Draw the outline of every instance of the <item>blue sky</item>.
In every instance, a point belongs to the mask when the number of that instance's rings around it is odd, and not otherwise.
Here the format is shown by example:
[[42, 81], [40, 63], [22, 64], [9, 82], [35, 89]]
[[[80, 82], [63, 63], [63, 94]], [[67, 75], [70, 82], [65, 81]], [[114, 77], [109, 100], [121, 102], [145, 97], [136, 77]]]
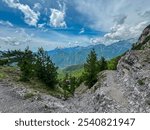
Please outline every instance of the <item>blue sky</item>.
[[93, 44], [103, 44], [108, 45], [120, 40], [125, 40], [133, 38], [138, 38], [142, 31], [150, 22], [150, 0], [86, 0], [25, 0], [0, 0], [0, 50], [15, 49], [24, 49], [27, 45], [33, 50], [37, 50], [37, 48], [41, 46], [47, 50], [53, 49], [57, 47], [61, 48], [65, 47], [80, 46], [87, 46]]

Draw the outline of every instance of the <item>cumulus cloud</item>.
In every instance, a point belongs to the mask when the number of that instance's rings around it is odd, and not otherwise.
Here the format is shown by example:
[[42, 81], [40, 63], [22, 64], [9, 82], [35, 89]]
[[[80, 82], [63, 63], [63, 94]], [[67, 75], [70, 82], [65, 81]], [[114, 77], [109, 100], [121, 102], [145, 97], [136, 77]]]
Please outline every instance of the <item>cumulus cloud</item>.
[[58, 2], [60, 10], [58, 9], [51, 8], [50, 23], [51, 26], [56, 28], [57, 27], [66, 28], [67, 26], [66, 22], [65, 21], [65, 14], [66, 16], [65, 9], [66, 11], [65, 7], [65, 3], [63, 6], [59, 3]]
[[32, 26], [36, 26], [39, 19], [40, 13], [38, 12], [33, 11], [27, 4], [22, 4], [18, 1], [20, 0], [3, 0], [9, 7], [17, 9], [21, 11], [24, 15], [24, 19], [27, 24]]
[[116, 25], [112, 27], [110, 32], [105, 34], [104, 37], [103, 37], [92, 39], [91, 43], [97, 44], [98, 43], [102, 43], [106, 45], [108, 45], [112, 43], [117, 42], [121, 40], [128, 40], [134, 38], [138, 38], [142, 32], [145, 27], [147, 26], [148, 22], [142, 22], [140, 23], [135, 26], [130, 27], [130, 26], [126, 24], [122, 24]]
[[[84, 16], [88, 22], [90, 28], [97, 30], [106, 31], [106, 32], [110, 31], [113, 26], [117, 23], [118, 24], [123, 24], [123, 23], [127, 24], [131, 26], [134, 26], [139, 23], [144, 21], [146, 16], [147, 18], [148, 19], [145, 19], [150, 21], [150, 17], [148, 18], [147, 16], [149, 16], [149, 9], [150, 1], [148, 0], [139, 0], [141, 1], [135, 0], [110, 0], [87, 0], [74, 0], [76, 10]], [[139, 12], [143, 14], [143, 17], [139, 16]]]
[[95, 43], [93, 44], [100, 43], [109, 44], [113, 42], [115, 42], [119, 40], [124, 40], [132, 38], [138, 38], [142, 31], [150, 22], [150, 12], [149, 8], [150, 2], [149, 0], [139, 0], [141, 1], [133, 0], [119, 0], [121, 1], [115, 0], [98, 0], [100, 1], [94, 0], [76, 0], [75, 2], [74, 0], [76, 10], [81, 14], [87, 19], [87, 23], [91, 29], [102, 31], [106, 32], [106, 34], [102, 37], [91, 39], [91, 43]]

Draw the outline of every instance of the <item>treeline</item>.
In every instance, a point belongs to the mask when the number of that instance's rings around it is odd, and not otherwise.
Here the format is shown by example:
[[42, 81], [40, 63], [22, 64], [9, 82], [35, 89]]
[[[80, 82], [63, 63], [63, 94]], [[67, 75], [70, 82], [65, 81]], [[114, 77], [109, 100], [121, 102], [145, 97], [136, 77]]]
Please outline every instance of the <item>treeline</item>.
[[33, 53], [28, 47], [23, 51], [19, 50], [3, 52], [1, 56], [0, 65], [7, 65], [11, 63], [15, 63], [20, 69], [21, 71], [20, 80], [26, 82], [33, 80], [36, 78], [45, 84], [50, 88], [53, 89], [57, 87], [58, 87], [62, 88], [64, 96], [64, 99], [66, 99], [70, 96], [74, 95], [75, 89], [83, 82], [90, 88], [96, 83], [98, 78], [97, 75], [100, 72], [104, 70], [111, 69], [116, 69], [117, 64], [119, 59], [119, 57], [113, 59], [109, 61], [108, 61], [103, 57], [102, 56], [100, 60], [98, 60], [97, 55], [94, 49], [92, 50], [88, 56], [84, 65], [84, 69], [83, 74], [79, 77], [75, 77], [71, 75], [67, 74], [66, 74], [64, 78], [60, 79], [58, 79], [58, 67], [56, 67], [47, 53], [43, 48], [39, 48], [37, 52], [38, 53]]
[[28, 46], [24, 51], [19, 50], [3, 52], [0, 60], [1, 65], [9, 65], [14, 64], [18, 66], [20, 68], [21, 72], [20, 80], [26, 82], [32, 80], [33, 78], [37, 78], [47, 85], [48, 86], [53, 88], [57, 82], [57, 69], [58, 69], [55, 65], [51, 60], [49, 56], [47, 54], [43, 49], [44, 48], [39, 48], [37, 53], [33, 53], [29, 48]]

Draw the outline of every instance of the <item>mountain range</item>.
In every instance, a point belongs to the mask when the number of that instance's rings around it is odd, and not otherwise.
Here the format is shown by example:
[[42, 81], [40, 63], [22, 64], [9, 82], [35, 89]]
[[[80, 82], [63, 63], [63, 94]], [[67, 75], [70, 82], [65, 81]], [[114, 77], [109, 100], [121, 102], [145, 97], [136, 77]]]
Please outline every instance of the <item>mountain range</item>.
[[85, 63], [86, 59], [86, 58], [92, 49], [94, 49], [96, 52], [99, 59], [102, 56], [106, 58], [107, 59], [111, 59], [117, 56], [122, 54], [128, 50], [132, 47], [132, 43], [131, 40], [123, 40], [125, 41], [120, 41], [107, 46], [103, 44], [92, 45], [85, 47], [79, 46], [67, 48], [57, 48], [53, 50], [49, 51], [47, 51], [49, 56], [50, 56], [52, 60], [57, 66], [61, 68], [65, 68], [65, 67], [74, 65], [81, 64]]

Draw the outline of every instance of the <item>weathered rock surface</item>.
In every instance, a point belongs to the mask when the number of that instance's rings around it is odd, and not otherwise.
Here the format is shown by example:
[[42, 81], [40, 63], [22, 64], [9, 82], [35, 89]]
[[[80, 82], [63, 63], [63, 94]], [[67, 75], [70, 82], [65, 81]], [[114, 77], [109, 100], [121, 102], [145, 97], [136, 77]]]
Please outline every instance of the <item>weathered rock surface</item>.
[[142, 50], [132, 50], [127, 52], [120, 60], [116, 71], [107, 71], [101, 72], [98, 76], [98, 81], [91, 89], [87, 89], [87, 87], [82, 84], [76, 91], [75, 96], [71, 98], [66, 101], [44, 94], [37, 92], [29, 98], [25, 100], [25, 95], [30, 94], [30, 90], [24, 87], [17, 87], [8, 83], [4, 81], [0, 81], [0, 112], [92, 112], [107, 113], [107, 112], [111, 113], [116, 112], [120, 113], [131, 112], [150, 112], [150, 47], [149, 49], [150, 44], [150, 40], [145, 40], [150, 34], [150, 26], [148, 26], [143, 32], [138, 42], [140, 44], [142, 44]]

